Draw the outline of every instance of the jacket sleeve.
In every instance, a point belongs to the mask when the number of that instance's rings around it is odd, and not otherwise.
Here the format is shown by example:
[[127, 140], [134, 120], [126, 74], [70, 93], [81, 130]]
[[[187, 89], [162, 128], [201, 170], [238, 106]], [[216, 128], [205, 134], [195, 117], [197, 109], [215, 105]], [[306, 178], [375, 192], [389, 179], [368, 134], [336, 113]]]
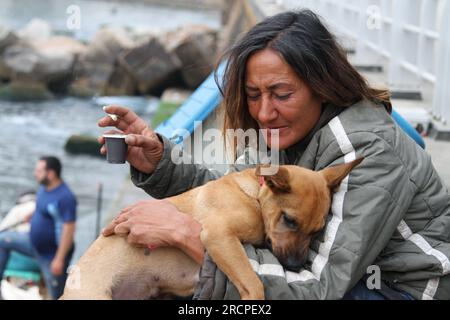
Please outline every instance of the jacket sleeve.
[[[271, 252], [265, 249], [257, 249], [247, 244], [246, 251], [252, 265], [264, 284], [266, 299], [340, 299], [367, 273], [371, 274], [367, 268], [374, 263], [393, 235], [409, 206], [416, 191], [400, 159], [389, 143], [375, 134], [366, 132], [348, 135], [347, 145], [334, 141], [325, 148], [316, 162], [316, 170], [352, 160], [364, 156], [364, 160], [360, 165], [353, 169], [333, 196], [331, 212], [321, 236], [311, 244], [309, 256], [305, 268], [297, 272], [286, 271]], [[240, 299], [239, 295], [234, 286], [210, 260], [207, 254], [200, 274], [201, 278], [195, 294], [196, 299]]]
[[[201, 165], [193, 164], [192, 157], [179, 148], [165, 137], [161, 135], [158, 135], [162, 141], [164, 146], [163, 155], [153, 174], [146, 174], [139, 171], [130, 165], [131, 180], [137, 186], [153, 197], [159, 199], [177, 195], [191, 189], [204, 184], [212, 180], [220, 178], [223, 174], [219, 171], [213, 170]], [[176, 156], [182, 156], [184, 160], [180, 163], [175, 163], [172, 159], [172, 153], [181, 152]]]

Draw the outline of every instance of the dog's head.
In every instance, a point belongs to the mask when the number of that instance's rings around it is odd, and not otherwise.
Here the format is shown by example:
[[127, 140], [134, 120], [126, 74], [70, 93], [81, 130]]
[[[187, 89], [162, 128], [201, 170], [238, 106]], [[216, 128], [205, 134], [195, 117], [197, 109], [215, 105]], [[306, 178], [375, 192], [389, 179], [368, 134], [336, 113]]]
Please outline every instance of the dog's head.
[[260, 166], [256, 170], [256, 175], [264, 178], [264, 184], [260, 190], [259, 197], [264, 221], [267, 245], [271, 248], [274, 254], [287, 269], [298, 271], [303, 265], [306, 259], [311, 239], [324, 227], [326, 218], [330, 209], [332, 192], [338, 188], [341, 182], [355, 166], [364, 159], [360, 158], [350, 163], [327, 168], [317, 172], [296, 166], [281, 166], [276, 174], [268, 176], [262, 176]]

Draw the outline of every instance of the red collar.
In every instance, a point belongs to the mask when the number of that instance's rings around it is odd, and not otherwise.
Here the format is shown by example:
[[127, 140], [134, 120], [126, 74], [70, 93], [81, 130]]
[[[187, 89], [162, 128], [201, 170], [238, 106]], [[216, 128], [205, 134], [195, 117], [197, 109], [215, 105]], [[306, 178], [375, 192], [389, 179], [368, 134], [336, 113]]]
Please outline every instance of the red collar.
[[259, 176], [259, 182], [261, 188], [265, 183], [265, 181], [263, 176]]

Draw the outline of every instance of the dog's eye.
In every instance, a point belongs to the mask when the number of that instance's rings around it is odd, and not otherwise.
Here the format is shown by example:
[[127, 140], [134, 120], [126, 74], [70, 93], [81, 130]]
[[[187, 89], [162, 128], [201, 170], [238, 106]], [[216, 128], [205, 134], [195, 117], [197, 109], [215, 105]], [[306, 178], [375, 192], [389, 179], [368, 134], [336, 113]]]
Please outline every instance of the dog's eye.
[[283, 221], [286, 226], [291, 229], [296, 229], [298, 228], [298, 224], [297, 224], [296, 220], [290, 217], [285, 213], [283, 213]]

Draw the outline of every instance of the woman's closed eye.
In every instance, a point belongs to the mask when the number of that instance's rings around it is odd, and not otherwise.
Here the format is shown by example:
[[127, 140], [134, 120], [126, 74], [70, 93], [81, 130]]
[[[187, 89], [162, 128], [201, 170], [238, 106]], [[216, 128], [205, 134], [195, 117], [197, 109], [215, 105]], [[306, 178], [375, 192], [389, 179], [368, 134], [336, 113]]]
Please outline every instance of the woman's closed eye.
[[[275, 92], [272, 96], [276, 99], [281, 101], [289, 99], [292, 95], [294, 93], [279, 94], [275, 94]], [[261, 94], [257, 94], [253, 93], [251, 94], [247, 93], [247, 99], [254, 101], [258, 100], [261, 96]]]
[[275, 99], [280, 100], [286, 100], [290, 98], [294, 93], [290, 91], [286, 92], [286, 91], [282, 92], [273, 92], [272, 94]]
[[247, 99], [252, 100], [250, 101], [255, 101], [259, 99], [261, 95], [259, 94], [253, 94], [255, 93], [251, 94], [247, 93]]
[[290, 98], [292, 95], [292, 93], [286, 93], [284, 94], [274, 94], [275, 98], [282, 101], [282, 100], [286, 100]]

